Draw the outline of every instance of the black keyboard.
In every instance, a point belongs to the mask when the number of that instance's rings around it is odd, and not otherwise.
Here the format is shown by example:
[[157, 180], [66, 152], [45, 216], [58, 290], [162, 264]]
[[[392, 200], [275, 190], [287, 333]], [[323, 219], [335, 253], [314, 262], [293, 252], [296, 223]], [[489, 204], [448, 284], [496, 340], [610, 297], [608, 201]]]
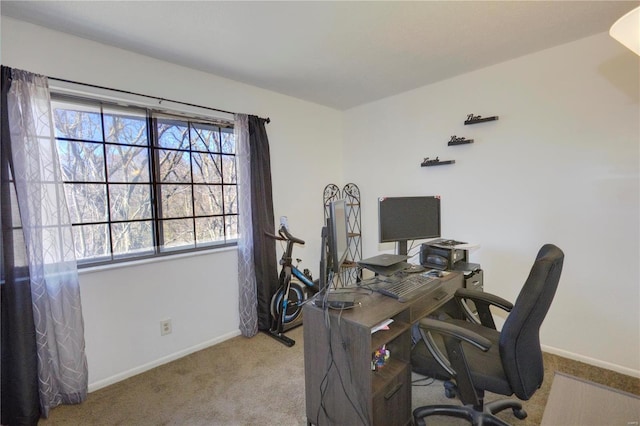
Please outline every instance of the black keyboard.
[[[413, 274], [396, 281], [382, 284], [375, 290], [380, 293], [396, 299], [400, 302], [405, 302], [436, 289], [439, 284], [438, 278], [431, 276], [427, 276], [423, 274]], [[444, 295], [443, 297], [446, 296], [446, 292], [442, 291]]]

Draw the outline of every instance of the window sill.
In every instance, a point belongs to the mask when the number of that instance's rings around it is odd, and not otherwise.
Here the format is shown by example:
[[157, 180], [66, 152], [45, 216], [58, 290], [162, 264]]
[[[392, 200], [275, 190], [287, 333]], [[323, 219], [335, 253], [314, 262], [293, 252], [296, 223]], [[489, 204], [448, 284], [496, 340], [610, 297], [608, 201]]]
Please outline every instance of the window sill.
[[170, 254], [154, 257], [115, 263], [95, 266], [89, 266], [82, 268], [78, 268], [79, 275], [110, 270], [119, 269], [143, 265], [176, 260], [178, 259], [192, 257], [201, 256], [237, 250], [237, 245], [235, 245], [222, 247], [209, 249], [210, 250], [202, 250], [183, 253]]

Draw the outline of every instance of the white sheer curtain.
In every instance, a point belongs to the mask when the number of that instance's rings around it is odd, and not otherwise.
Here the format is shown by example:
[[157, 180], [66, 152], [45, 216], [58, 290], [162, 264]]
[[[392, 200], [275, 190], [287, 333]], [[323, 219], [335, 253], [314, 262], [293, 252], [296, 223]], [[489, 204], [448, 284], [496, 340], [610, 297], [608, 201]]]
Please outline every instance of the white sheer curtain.
[[14, 180], [28, 258], [37, 347], [39, 389], [41, 414], [47, 418], [49, 409], [63, 403], [70, 404], [83, 401], [87, 394], [88, 373], [85, 353], [84, 328], [81, 307], [79, 283], [69, 211], [67, 207], [56, 146], [47, 78], [13, 68], [11, 85], [7, 100]]
[[251, 197], [251, 175], [248, 118], [247, 114], [236, 114], [234, 126], [238, 173], [239, 225], [238, 254], [239, 301], [240, 331], [245, 337], [252, 337], [258, 333], [257, 305], [257, 293], [254, 257]]

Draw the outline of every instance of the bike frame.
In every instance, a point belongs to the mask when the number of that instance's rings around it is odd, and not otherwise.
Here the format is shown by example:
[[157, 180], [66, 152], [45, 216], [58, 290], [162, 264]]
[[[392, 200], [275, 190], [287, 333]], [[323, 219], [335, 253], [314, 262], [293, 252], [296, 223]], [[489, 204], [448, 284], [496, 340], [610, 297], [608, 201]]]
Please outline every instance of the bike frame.
[[309, 280], [307, 276], [296, 267], [292, 265], [292, 274], [297, 278], [304, 284], [309, 287], [316, 287], [316, 286], [313, 282]]
[[270, 335], [289, 347], [294, 345], [296, 342], [283, 334], [286, 314], [289, 306], [289, 294], [291, 287], [291, 277], [294, 276], [302, 283], [313, 291], [317, 292], [319, 288], [292, 263], [292, 255], [294, 244], [299, 244], [304, 245], [305, 241], [295, 237], [287, 231], [286, 226], [282, 225], [278, 231], [278, 236], [268, 233], [267, 235], [279, 241], [286, 241], [286, 247], [280, 261], [282, 268], [279, 278], [279, 287], [276, 292], [272, 297], [276, 297], [281, 290], [282, 292], [282, 299], [279, 303], [280, 307], [277, 317], [272, 319], [272, 325], [269, 331]]

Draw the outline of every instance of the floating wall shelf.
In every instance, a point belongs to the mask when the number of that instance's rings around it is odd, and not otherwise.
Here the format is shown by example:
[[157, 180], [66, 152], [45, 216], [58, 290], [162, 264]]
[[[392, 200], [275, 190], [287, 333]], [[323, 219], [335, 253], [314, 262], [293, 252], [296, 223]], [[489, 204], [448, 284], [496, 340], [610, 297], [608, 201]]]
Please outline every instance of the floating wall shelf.
[[448, 142], [448, 145], [451, 146], [457, 145], [468, 144], [472, 143], [475, 141], [472, 139], [467, 139], [464, 137], [458, 137], [454, 134]]
[[426, 167], [437, 166], [441, 165], [454, 164], [456, 160], [443, 160], [441, 161], [438, 156], [434, 159], [431, 159], [427, 156], [421, 164], [422, 167]]
[[467, 125], [475, 124], [485, 122], [498, 120], [499, 117], [497, 116], [486, 117], [484, 118], [480, 116], [476, 116], [473, 114], [469, 114], [464, 124]]

